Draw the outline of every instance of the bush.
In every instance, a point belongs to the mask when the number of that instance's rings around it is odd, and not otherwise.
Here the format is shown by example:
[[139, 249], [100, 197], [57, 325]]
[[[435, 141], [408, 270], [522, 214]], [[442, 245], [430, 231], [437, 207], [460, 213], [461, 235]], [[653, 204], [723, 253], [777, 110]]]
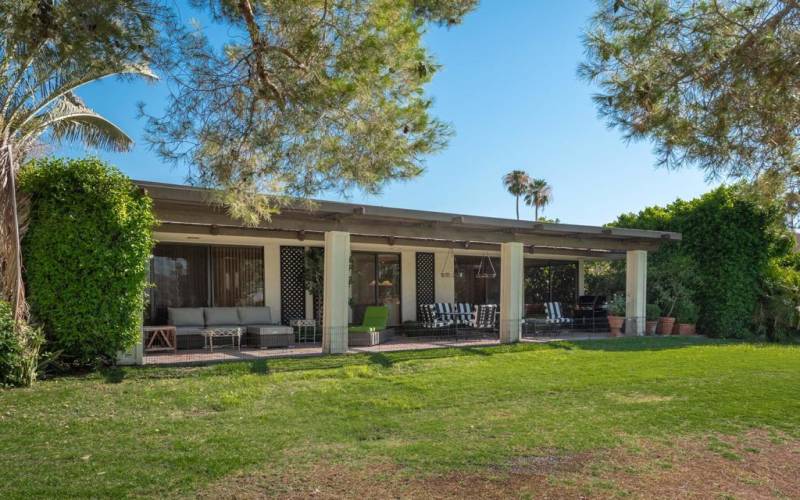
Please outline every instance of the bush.
[[152, 230], [155, 224], [151, 200], [116, 169], [96, 159], [78, 160], [41, 160], [28, 165], [20, 173], [20, 188], [31, 197], [30, 226], [23, 243], [28, 294], [33, 318], [41, 324], [52, 348], [61, 352], [62, 357], [82, 366], [115, 359], [117, 353], [132, 346], [139, 339], [148, 261], [153, 245]]
[[12, 308], [7, 302], [0, 301], [0, 386], [29, 386], [35, 379], [37, 374], [39, 350], [42, 343], [41, 333], [37, 330], [26, 325], [15, 325]]
[[660, 307], [656, 304], [646, 304], [646, 321], [654, 321], [658, 320], [662, 313]]
[[[654, 278], [664, 277], [672, 272], [696, 276], [695, 282], [688, 285], [692, 292], [690, 299], [696, 304], [698, 311], [698, 329], [712, 337], [747, 338], [759, 333], [759, 326], [752, 321], [758, 317], [759, 304], [762, 300], [771, 261], [791, 255], [793, 241], [785, 227], [782, 208], [779, 203], [757, 198], [741, 185], [721, 187], [691, 201], [679, 200], [665, 207], [650, 207], [636, 214], [623, 214], [613, 225], [621, 227], [677, 231], [684, 235], [681, 244], [667, 244], [649, 257], [648, 281], [650, 286]], [[675, 253], [692, 262], [694, 271], [686, 273], [684, 266], [661, 266], [662, 263], [674, 258]]]
[[16, 375], [23, 352], [19, 337], [15, 330], [15, 325], [11, 306], [6, 302], [0, 300], [0, 385], [5, 386], [12, 385], [16, 385]]
[[684, 300], [677, 304], [675, 316], [678, 323], [687, 324], [696, 324], [698, 317], [697, 307], [692, 301]]

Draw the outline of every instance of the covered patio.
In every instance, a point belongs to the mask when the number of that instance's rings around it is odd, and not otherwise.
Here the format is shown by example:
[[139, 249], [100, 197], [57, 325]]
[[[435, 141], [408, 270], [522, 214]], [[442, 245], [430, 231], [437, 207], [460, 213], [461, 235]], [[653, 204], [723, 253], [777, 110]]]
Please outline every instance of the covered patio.
[[[196, 362], [288, 355], [352, 352], [356, 349], [407, 349], [479, 343], [511, 343], [527, 339], [561, 338], [567, 334], [556, 329], [537, 330], [530, 314], [541, 315], [544, 303], [558, 302], [573, 306], [584, 293], [584, 263], [596, 260], [626, 260], [626, 335], [643, 335], [645, 317], [647, 252], [682, 237], [676, 233], [534, 222], [323, 201], [287, 207], [269, 221], [250, 228], [231, 218], [222, 207], [210, 204], [212, 192], [198, 188], [147, 182], [137, 183], [151, 195], [160, 224], [155, 235], [158, 242], [150, 268], [154, 286], [144, 318], [146, 325], [165, 325], [169, 307], [269, 307], [273, 322], [288, 326], [302, 320], [314, 324], [314, 335], [282, 347], [263, 350], [249, 348], [216, 350], [212, 353], [176, 343], [177, 352], [145, 353], [141, 344], [123, 357], [131, 363]], [[429, 304], [495, 304], [498, 315], [489, 329], [452, 328], [454, 335], [428, 329], [421, 313]], [[360, 322], [366, 308], [377, 305], [388, 308], [391, 337], [377, 346], [349, 347], [347, 326]], [[608, 335], [593, 322], [592, 327], [570, 331], [572, 337]], [[318, 260], [319, 288], [312, 286], [314, 270], [308, 268]]]

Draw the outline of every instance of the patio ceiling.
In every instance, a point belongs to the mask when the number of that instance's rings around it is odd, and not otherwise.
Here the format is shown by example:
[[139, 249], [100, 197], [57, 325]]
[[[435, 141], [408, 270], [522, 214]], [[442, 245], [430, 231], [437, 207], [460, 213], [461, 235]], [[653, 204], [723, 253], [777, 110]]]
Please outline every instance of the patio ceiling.
[[169, 232], [288, 238], [313, 241], [321, 240], [325, 231], [343, 231], [351, 233], [352, 242], [430, 247], [469, 248], [479, 250], [498, 250], [501, 243], [518, 242], [525, 244], [527, 253], [613, 259], [623, 257], [626, 250], [655, 250], [665, 242], [682, 240], [680, 233], [524, 221], [336, 202], [317, 201], [310, 207], [302, 203], [285, 208], [269, 221], [250, 228], [230, 217], [223, 208], [209, 203], [211, 191], [187, 186], [138, 181], [138, 185], [147, 191], [153, 200], [161, 231]]

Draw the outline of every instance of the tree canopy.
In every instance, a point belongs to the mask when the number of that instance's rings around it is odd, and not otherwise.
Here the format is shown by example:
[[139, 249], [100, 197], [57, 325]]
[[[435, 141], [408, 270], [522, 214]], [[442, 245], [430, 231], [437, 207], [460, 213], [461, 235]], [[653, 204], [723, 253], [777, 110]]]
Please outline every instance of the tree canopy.
[[694, 1], [662, 0], [602, 0], [585, 36], [587, 60], [580, 68], [580, 74], [600, 87], [594, 98], [600, 114], [613, 127], [620, 129], [628, 139], [652, 141], [660, 164], [673, 168], [689, 165], [699, 166], [711, 177], [740, 177], [754, 179], [767, 172], [771, 180], [792, 181], [800, 177], [798, 130], [800, 123], [800, 101], [797, 90], [800, 84], [800, 65], [796, 64], [800, 50], [800, 3], [794, 0], [716, 0]]
[[[164, 114], [147, 114], [147, 138], [164, 159], [190, 167], [192, 180], [197, 184], [224, 188], [222, 200], [236, 217], [252, 222], [270, 215], [287, 196], [307, 197], [324, 190], [346, 190], [356, 187], [368, 192], [378, 192], [388, 180], [413, 178], [422, 171], [425, 156], [444, 147], [451, 132], [449, 125], [430, 115], [431, 100], [423, 91], [438, 67], [421, 43], [428, 23], [455, 25], [478, 3], [474, 0], [193, 0], [193, 6], [204, 10], [230, 34], [221, 45], [211, 40], [203, 27], [193, 26], [168, 30], [159, 60], [172, 89]], [[255, 196], [260, 192], [273, 193], [272, 197]]]

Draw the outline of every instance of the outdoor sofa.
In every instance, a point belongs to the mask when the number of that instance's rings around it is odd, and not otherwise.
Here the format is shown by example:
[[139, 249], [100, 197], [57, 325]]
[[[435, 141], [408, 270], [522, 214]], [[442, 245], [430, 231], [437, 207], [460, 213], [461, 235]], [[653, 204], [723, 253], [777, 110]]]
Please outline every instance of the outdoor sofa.
[[[286, 347], [294, 342], [294, 333], [292, 327], [273, 323], [270, 309], [267, 305], [260, 307], [221, 307], [199, 308], [168, 308], [168, 324], [176, 327], [177, 349], [198, 349], [204, 347], [204, 339], [201, 332], [208, 329], [222, 329], [239, 327], [243, 329], [242, 341], [250, 347], [266, 348], [271, 347]], [[232, 343], [232, 339], [223, 338], [213, 342], [223, 345]]]

